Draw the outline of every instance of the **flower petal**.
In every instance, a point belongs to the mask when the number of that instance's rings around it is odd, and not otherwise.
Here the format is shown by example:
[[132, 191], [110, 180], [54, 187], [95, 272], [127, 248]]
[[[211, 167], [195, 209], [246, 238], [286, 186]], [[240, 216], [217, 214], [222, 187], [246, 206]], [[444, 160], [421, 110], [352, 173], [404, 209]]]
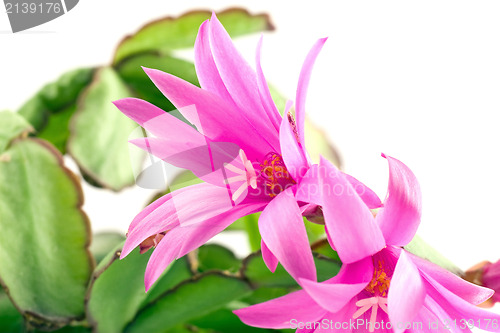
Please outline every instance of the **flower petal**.
[[408, 167], [398, 160], [388, 156], [381, 155], [386, 158], [389, 164], [389, 180], [388, 195], [384, 203], [384, 208], [378, 212], [376, 219], [383, 233], [388, 245], [404, 246], [409, 243], [414, 236], [420, 222], [421, 214], [421, 193], [419, 184], [414, 174]]
[[[319, 188], [319, 167], [316, 163], [315, 165], [310, 166], [307, 172], [301, 179], [297, 189], [296, 198], [298, 201], [302, 201], [308, 203], [313, 203], [318, 205], [322, 205], [322, 199], [321, 192]], [[381, 200], [374, 191], [355, 178], [347, 174], [342, 172], [346, 179], [351, 184], [353, 188], [370, 210], [372, 209], [378, 208], [382, 206]]]
[[235, 106], [232, 98], [220, 76], [219, 72], [215, 63], [210, 46], [209, 33], [210, 25], [210, 21], [206, 20], [201, 25], [196, 39], [194, 48], [195, 60], [195, 65], [196, 71], [201, 88], [216, 94], [229, 103]]
[[226, 188], [213, 186], [209, 184], [204, 183], [190, 186], [173, 192], [166, 195], [168, 199], [164, 200], [160, 206], [154, 203], [156, 209], [147, 211], [150, 213], [146, 215], [140, 214], [142, 218], [140, 221], [135, 220], [134, 227], [130, 229], [122, 251], [121, 258], [127, 255], [144, 240], [153, 235], [163, 232], [180, 225], [186, 226], [204, 221], [232, 209], [233, 205]]
[[349, 174], [343, 173], [347, 180], [349, 181], [356, 192], [367, 206], [370, 209], [374, 209], [382, 207], [382, 202], [376, 193], [364, 184]]
[[288, 110], [291, 104], [287, 102], [287, 106], [281, 123], [279, 135], [281, 151], [283, 159], [288, 171], [292, 176], [294, 180], [298, 182], [305, 175], [309, 168], [309, 164], [307, 158], [304, 153], [304, 151], [297, 141], [296, 135], [292, 129], [288, 115]]
[[415, 255], [407, 252], [408, 255], [418, 268], [420, 271], [426, 274], [423, 276], [428, 276], [448, 290], [466, 301], [476, 305], [482, 303], [491, 297], [492, 293], [493, 293], [491, 289], [485, 288], [471, 283], [446, 270], [439, 266]]
[[[173, 260], [177, 259], [194, 250], [205, 243], [240, 217], [260, 211], [264, 207], [264, 203], [253, 204], [239, 205], [226, 212], [215, 216], [195, 225], [179, 226], [167, 232], [154, 251], [150, 258], [146, 269], [145, 280], [146, 292]], [[191, 202], [198, 202], [194, 200]]]
[[263, 240], [261, 240], [261, 249], [263, 260], [269, 270], [274, 273], [276, 269], [278, 264], [278, 260], [274, 254], [269, 250], [267, 246]]
[[[412, 322], [414, 318], [420, 310], [426, 296], [426, 290], [419, 271], [415, 265], [406, 254], [405, 251], [401, 251], [400, 256], [398, 260], [392, 277], [388, 295], [388, 303], [389, 317], [392, 323], [403, 323]], [[400, 333], [405, 330], [397, 325], [393, 328], [395, 333]]]
[[190, 140], [204, 140], [204, 136], [197, 131], [192, 127], [163, 110], [148, 102], [137, 98], [126, 98], [112, 102], [122, 113], [123, 113], [155, 136], [179, 141]]
[[272, 254], [274, 254], [279, 261], [288, 272], [294, 279], [305, 278], [312, 280], [316, 280], [316, 270], [303, 219], [299, 208], [293, 195], [293, 188], [288, 188], [271, 201], [264, 210], [259, 219], [259, 229], [263, 240]]
[[235, 144], [228, 142], [208, 142], [203, 138], [201, 141], [196, 139], [179, 141], [153, 137], [132, 139], [129, 142], [162, 160], [177, 167], [190, 170], [199, 178], [214, 185], [221, 187], [226, 187], [225, 179], [229, 178], [228, 171], [222, 170], [226, 164], [232, 164], [236, 166], [240, 169], [245, 170], [239, 155], [240, 148]]
[[346, 304], [363, 290], [371, 280], [373, 273], [373, 264], [371, 258], [366, 258], [359, 262], [351, 264], [344, 264], [337, 276], [327, 281], [320, 283], [305, 279], [300, 279], [299, 283], [308, 294], [312, 298], [325, 309], [334, 313], [340, 311]]
[[179, 110], [186, 119], [197, 127], [198, 131], [210, 138], [212, 141], [227, 142], [233, 142], [244, 150], [250, 160], [256, 160], [270, 151], [275, 151], [274, 146], [260, 133], [255, 128], [242, 114], [240, 110], [233, 107], [218, 96], [208, 91], [199, 88], [185, 81], [170, 74], [158, 70], [143, 68], [146, 73], [158, 88]]
[[314, 63], [318, 55], [327, 39], [328, 38], [322, 38], [317, 41], [312, 48], [308, 54], [304, 62], [299, 78], [297, 90], [296, 95], [296, 114], [297, 128], [299, 136], [300, 142], [305, 147], [304, 135], [305, 125], [305, 105], [308, 87]]
[[276, 129], [268, 118], [261, 101], [257, 80], [257, 76], [255, 72], [241, 55], [233, 44], [230, 37], [214, 13], [210, 21], [209, 38], [214, 61], [224, 84], [236, 105], [244, 112], [244, 115], [257, 130], [260, 133], [268, 140], [276, 152], [279, 147], [279, 143], [276, 134]]
[[299, 290], [275, 299], [248, 307], [233, 311], [246, 325], [263, 328], [277, 329], [290, 328], [293, 322], [289, 322], [293, 319], [297, 322], [310, 322], [317, 321], [325, 315], [326, 311], [313, 301], [303, 290]]
[[464, 324], [462, 320], [466, 321], [473, 320], [475, 325], [480, 325], [479, 329], [495, 332], [500, 332], [500, 325], [493, 324], [500, 322], [500, 315], [478, 307], [470, 303], [444, 287], [428, 275], [424, 273], [423, 274], [427, 284], [428, 293], [447, 314], [458, 323]]
[[325, 224], [339, 256], [343, 263], [352, 263], [379, 252], [386, 245], [382, 234], [379, 228], [375, 222], [372, 214], [353, 188], [351, 184], [339, 170], [332, 164], [323, 158], [320, 159], [320, 176], [323, 201], [323, 211], [325, 219]]

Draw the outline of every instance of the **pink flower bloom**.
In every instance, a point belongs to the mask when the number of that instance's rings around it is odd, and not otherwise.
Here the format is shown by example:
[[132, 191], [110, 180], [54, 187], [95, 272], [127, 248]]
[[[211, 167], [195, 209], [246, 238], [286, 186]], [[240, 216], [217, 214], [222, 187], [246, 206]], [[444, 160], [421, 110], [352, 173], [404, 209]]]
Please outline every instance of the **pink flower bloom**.
[[[490, 331], [500, 332], [499, 316], [474, 306], [490, 297], [491, 290], [471, 284], [438, 266], [407, 252], [403, 248], [414, 236], [421, 218], [421, 195], [418, 183], [412, 172], [402, 162], [388, 156], [390, 175], [387, 199], [375, 217], [353, 189], [346, 176], [325, 160], [321, 160], [316, 177], [322, 193], [311, 199], [322, 207], [330, 241], [344, 263], [338, 275], [324, 282], [317, 282], [315, 266], [305, 243], [289, 242], [279, 242], [281, 248], [270, 249], [291, 275], [295, 278], [303, 289], [276, 299], [235, 311], [242, 321], [248, 325], [265, 328], [299, 328], [296, 332], [323, 332], [354, 331], [361, 332], [386, 331], [403, 332], [408, 322], [413, 326], [409, 331], [468, 332], [467, 321], [474, 321], [475, 325]], [[283, 212], [290, 212], [285, 216], [274, 211], [274, 216], [261, 216], [275, 220], [286, 219], [284, 225], [298, 223], [301, 215], [296, 210], [296, 198], [290, 195], [270, 205], [280, 205]], [[275, 229], [273, 233], [262, 232], [262, 237], [267, 242], [281, 230]], [[310, 181], [308, 187], [315, 183]]]
[[[201, 89], [177, 77], [157, 70], [144, 68], [145, 72], [160, 90], [196, 128], [190, 126], [146, 101], [130, 98], [116, 101], [115, 105], [125, 114], [147, 130], [153, 136], [131, 141], [135, 145], [176, 166], [190, 170], [205, 182], [177, 190], [160, 198], [138, 214], [131, 223], [121, 257], [127, 256], [133, 249], [142, 244], [141, 249], [156, 247], [147, 266], [145, 277], [146, 290], [150, 287], [172, 261], [199, 247], [240, 217], [263, 210], [270, 203], [289, 191], [293, 192], [311, 165], [304, 144], [305, 98], [313, 64], [326, 39], [320, 39], [308, 54], [300, 74], [297, 90], [295, 114], [296, 121], [290, 112], [291, 102], [286, 105], [285, 116], [281, 117], [273, 101], [260, 65], [261, 38], [258, 44], [256, 58], [256, 72], [252, 69], [235, 48], [229, 36], [214, 14], [211, 19], [204, 22], [200, 27], [195, 46], [195, 65]], [[267, 249], [266, 244], [262, 244], [264, 257], [270, 267], [275, 267], [277, 262]], [[299, 237], [301, 242], [308, 242], [303, 224], [301, 230], [294, 230], [289, 234]], [[265, 209], [280, 212], [281, 208], [274, 205]], [[303, 211], [311, 207], [301, 202]], [[352, 178], [352, 183], [360, 184]]]

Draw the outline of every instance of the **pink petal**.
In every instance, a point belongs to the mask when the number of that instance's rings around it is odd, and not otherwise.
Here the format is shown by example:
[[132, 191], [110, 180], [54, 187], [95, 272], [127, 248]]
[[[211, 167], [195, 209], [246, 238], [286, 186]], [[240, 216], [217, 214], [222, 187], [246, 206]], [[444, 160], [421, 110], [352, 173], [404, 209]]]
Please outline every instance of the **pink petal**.
[[144, 68], [145, 72], [164, 95], [176, 106], [186, 119], [195, 125], [200, 132], [208, 137], [213, 141], [224, 142], [233, 142], [244, 150], [250, 160], [256, 160], [269, 152], [275, 150], [273, 145], [257, 131], [253, 125], [249, 123], [240, 110], [234, 108], [229, 104], [218, 96], [205, 90], [200, 89], [192, 84], [174, 76], [157, 70]]
[[282, 120], [279, 134], [281, 151], [283, 159], [288, 171], [292, 176], [294, 180], [299, 181], [305, 175], [309, 168], [309, 164], [302, 148], [297, 141], [295, 134], [292, 128], [287, 115], [288, 113], [286, 109]]
[[323, 158], [320, 159], [320, 175], [323, 200], [323, 211], [325, 219], [325, 225], [334, 244], [339, 256], [343, 263], [352, 263], [379, 252], [386, 245], [382, 234], [379, 228], [375, 222], [372, 214], [368, 208], [354, 190], [351, 184], [339, 170], [332, 164]]
[[209, 184], [204, 183], [190, 186], [167, 194], [168, 200], [163, 201], [161, 205], [153, 204], [156, 208], [146, 215], [140, 214], [142, 218], [140, 221], [135, 220], [134, 227], [130, 229], [121, 255], [121, 259], [126, 256], [144, 240], [151, 236], [168, 230], [176, 226], [196, 224], [218, 215], [233, 208], [233, 204], [229, 196], [226, 188], [213, 186]]
[[[392, 323], [401, 323], [412, 322], [417, 313], [420, 311], [426, 296], [426, 290], [419, 271], [415, 265], [403, 250], [402, 251], [398, 260], [392, 277], [388, 295], [388, 303], [389, 317]], [[396, 326], [393, 332], [400, 333], [405, 330]]]
[[262, 239], [261, 241], [261, 249], [263, 260], [269, 270], [274, 273], [276, 269], [278, 264], [278, 260], [274, 255], [268, 248], [264, 241]]
[[421, 214], [421, 193], [419, 184], [416, 178], [412, 172], [408, 167], [398, 160], [388, 156], [381, 155], [386, 158], [389, 164], [389, 179], [388, 196], [384, 203], [384, 208], [379, 211], [376, 219], [383, 233], [388, 245], [404, 246], [409, 243], [414, 236], [420, 222]]
[[298, 322], [310, 322], [320, 320], [327, 312], [314, 302], [303, 290], [299, 290], [278, 298], [262, 303], [245, 308], [233, 311], [240, 319], [246, 325], [263, 328], [277, 329], [290, 328], [290, 320], [294, 319]]
[[382, 202], [376, 193], [364, 184], [355, 178], [348, 174], [344, 173], [344, 175], [348, 181], [349, 181], [356, 192], [361, 198], [368, 208], [373, 209], [379, 208], [382, 206]]
[[126, 98], [112, 102], [116, 107], [128, 117], [153, 134], [153, 135], [167, 139], [171, 139], [179, 141], [189, 140], [204, 140], [204, 136], [202, 135], [193, 128], [175, 117], [152, 104], [144, 100], [133, 98]]
[[[298, 185], [296, 196], [297, 200], [309, 203], [314, 203], [318, 205], [322, 205], [322, 199], [321, 192], [319, 188], [319, 169], [317, 164], [310, 166]], [[365, 204], [371, 209], [380, 208], [382, 204], [380, 199], [375, 192], [354, 177], [342, 172], [342, 173]]]
[[308, 54], [304, 62], [299, 78], [297, 90], [296, 95], [296, 118], [297, 126], [300, 142], [304, 146], [305, 144], [304, 138], [305, 116], [305, 105], [308, 87], [314, 63], [318, 55], [327, 39], [328, 38], [322, 38], [316, 42]]
[[493, 332], [500, 332], [500, 325], [495, 325], [494, 323], [500, 323], [500, 315], [478, 307], [466, 301], [454, 293], [444, 287], [428, 275], [424, 273], [423, 274], [427, 284], [428, 293], [444, 311], [450, 315], [452, 319], [456, 320], [458, 325], [462, 319], [466, 321], [473, 320], [476, 325], [481, 329]]
[[[229, 171], [222, 170], [226, 164], [231, 164], [235, 165], [240, 169], [245, 170], [239, 155], [240, 148], [235, 144], [227, 142], [207, 142], [204, 138], [197, 141], [195, 136], [190, 140], [175, 141], [162, 138], [150, 137], [134, 139], [129, 141], [131, 143], [162, 160], [177, 167], [190, 170], [199, 178], [214, 185], [221, 187], [226, 187], [225, 179], [230, 178]], [[233, 192], [236, 189], [232, 188]]]
[[255, 72], [245, 60], [234, 46], [229, 35], [217, 18], [214, 13], [211, 18], [209, 32], [211, 49], [215, 63], [223, 82], [236, 105], [242, 110], [244, 115], [257, 130], [260, 133], [268, 140], [276, 152], [279, 147], [279, 143], [276, 134], [276, 129], [269, 120], [261, 102], [257, 80], [257, 76]]
[[[196, 225], [180, 226], [168, 231], [156, 248], [151, 256], [146, 269], [145, 280], [146, 292], [150, 288], [172, 261], [181, 257], [201, 246], [240, 217], [260, 211], [264, 207], [265, 203], [255, 203], [253, 204], [239, 205], [224, 213], [212, 217]], [[196, 200], [191, 201], [196, 203]]]
[[261, 60], [260, 62], [263, 37], [262, 35], [257, 46], [256, 58], [257, 80], [259, 91], [264, 108], [271, 123], [273, 124], [276, 131], [280, 131], [279, 130], [281, 119], [279, 112], [273, 100], [266, 80], [261, 66]]
[[352, 264], [345, 264], [337, 276], [327, 281], [319, 283], [314, 281], [304, 279], [300, 279], [299, 283], [308, 294], [312, 298], [325, 309], [334, 313], [339, 311], [350, 301], [363, 290], [372, 279], [373, 270], [373, 266], [371, 258], [367, 258], [359, 262]]
[[233, 101], [222, 80], [213, 58], [212, 52], [210, 48], [209, 34], [210, 24], [208, 19], [201, 24], [195, 43], [194, 51], [195, 55], [195, 66], [200, 86], [204, 89], [216, 94], [231, 105], [236, 106]]
[[320, 188], [319, 171], [319, 165], [315, 164], [311, 166], [300, 180], [297, 187], [296, 196], [296, 200], [321, 206], [323, 202], [322, 192]]
[[408, 255], [418, 268], [420, 271], [425, 273], [425, 276], [429, 276], [443, 287], [466, 301], [476, 305], [482, 303], [491, 297], [492, 293], [492, 289], [485, 288], [471, 283], [446, 270], [439, 266], [417, 256], [407, 252]]
[[316, 279], [316, 270], [305, 227], [300, 210], [296, 202], [292, 192], [292, 188], [288, 188], [271, 201], [264, 210], [259, 219], [259, 229], [263, 240], [269, 249], [276, 257], [283, 266], [294, 279], [303, 278], [314, 280]]

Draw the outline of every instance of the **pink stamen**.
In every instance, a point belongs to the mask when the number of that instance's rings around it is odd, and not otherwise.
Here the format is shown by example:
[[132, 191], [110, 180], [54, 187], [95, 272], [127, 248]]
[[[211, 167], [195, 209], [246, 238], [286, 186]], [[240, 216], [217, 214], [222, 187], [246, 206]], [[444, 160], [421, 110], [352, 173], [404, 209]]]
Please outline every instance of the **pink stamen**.
[[371, 309], [370, 322], [369, 332], [374, 332], [375, 328], [375, 324], [379, 307], [386, 313], [388, 314], [387, 303], [387, 298], [376, 296], [364, 299], [356, 302], [356, 306], [361, 307], [353, 315], [353, 319], [356, 319], [362, 315], [370, 309]]

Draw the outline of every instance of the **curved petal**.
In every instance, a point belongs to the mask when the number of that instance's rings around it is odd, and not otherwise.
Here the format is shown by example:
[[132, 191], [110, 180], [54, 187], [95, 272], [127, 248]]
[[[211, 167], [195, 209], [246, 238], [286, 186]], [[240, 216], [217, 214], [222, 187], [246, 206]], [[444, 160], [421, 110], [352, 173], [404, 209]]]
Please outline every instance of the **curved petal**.
[[279, 147], [279, 143], [276, 134], [276, 129], [269, 120], [261, 102], [257, 80], [257, 76], [255, 72], [237, 50], [234, 46], [230, 37], [213, 12], [210, 22], [209, 37], [212, 54], [220, 76], [233, 100], [238, 107], [244, 112], [244, 115], [255, 128], [267, 138], [276, 151]]
[[[415, 265], [406, 254], [405, 251], [402, 251], [396, 265], [391, 281], [388, 296], [388, 307], [390, 320], [394, 323], [403, 323], [412, 322], [414, 318], [420, 310], [426, 296], [426, 290], [419, 271]], [[404, 329], [397, 326], [393, 328], [395, 333], [402, 333]]]
[[423, 273], [426, 282], [429, 295], [448, 315], [458, 323], [462, 320], [468, 321], [472, 319], [477, 326], [479, 322], [480, 329], [495, 332], [500, 332], [500, 325], [493, 324], [500, 322], [500, 315], [496, 313], [480, 308], [470, 303], [444, 287], [428, 275]]
[[[199, 88], [183, 80], [172, 75], [158, 70], [143, 68], [145, 72], [162, 93], [175, 105], [186, 119], [197, 127], [198, 131], [210, 138], [212, 141], [227, 142], [233, 142], [243, 149], [246, 153], [250, 160], [256, 160], [270, 151], [275, 151], [274, 146], [259, 132], [254, 127], [244, 116], [239, 109], [235, 109], [229, 104], [218, 96], [208, 91]], [[277, 142], [278, 137], [274, 134]]]
[[226, 101], [235, 106], [235, 105], [231, 96], [227, 90], [221, 78], [214, 60], [210, 46], [209, 34], [210, 24], [209, 20], [205, 20], [201, 25], [196, 39], [194, 48], [195, 60], [195, 67], [200, 86], [204, 89], [216, 94]]
[[384, 208], [378, 212], [376, 219], [385, 238], [388, 245], [403, 246], [409, 243], [414, 236], [420, 222], [421, 214], [421, 193], [419, 184], [414, 174], [408, 167], [398, 160], [388, 156], [381, 155], [386, 158], [389, 164], [389, 178], [388, 195], [384, 203]]
[[296, 133], [290, 123], [290, 119], [288, 116], [288, 110], [292, 104], [288, 103], [287, 104], [281, 124], [279, 134], [281, 151], [283, 159], [288, 171], [292, 176], [294, 180], [298, 182], [305, 175], [309, 168], [309, 163], [302, 148], [298, 143]]
[[[205, 140], [185, 140], [179, 141], [153, 137], [132, 139], [129, 142], [145, 151], [170, 164], [180, 168], [190, 170], [199, 178], [207, 182], [220, 187], [226, 187], [226, 180], [234, 174], [227, 170], [221, 170], [228, 164], [232, 164], [237, 168], [244, 171], [245, 169], [239, 157], [240, 148], [235, 144], [228, 142], [208, 142]], [[232, 188], [233, 193], [236, 190]]]
[[305, 291], [299, 290], [278, 298], [262, 303], [245, 308], [233, 311], [240, 319], [246, 325], [263, 328], [278, 329], [289, 328], [293, 325], [294, 321], [299, 322], [313, 322], [319, 320], [326, 314], [326, 310], [322, 308], [307, 295]]
[[273, 100], [262, 69], [260, 60], [261, 56], [261, 51], [263, 39], [262, 35], [258, 43], [256, 54], [256, 60], [257, 80], [259, 91], [264, 108], [271, 123], [273, 124], [276, 131], [279, 131], [280, 123], [280, 115], [278, 110]]
[[120, 258], [124, 258], [127, 255], [145, 239], [151, 236], [168, 230], [174, 227], [182, 225], [186, 226], [204, 221], [232, 209], [233, 204], [226, 188], [218, 187], [204, 183], [190, 186], [173, 192], [166, 195], [167, 199], [159, 206], [155, 203], [153, 204], [156, 208], [146, 215], [140, 214], [142, 218], [140, 221], [135, 220], [134, 227], [129, 230]]
[[260, 211], [264, 207], [265, 203], [259, 203], [255, 204], [239, 205], [226, 212], [213, 217], [195, 225], [179, 226], [167, 232], [154, 251], [150, 258], [146, 269], [145, 280], [146, 292], [150, 288], [172, 261], [183, 256], [201, 246], [240, 217]]
[[122, 113], [153, 134], [158, 137], [180, 141], [190, 140], [191, 141], [204, 141], [205, 139], [203, 135], [187, 124], [161, 109], [146, 101], [135, 98], [126, 98], [112, 102]]
[[364, 184], [349, 174], [343, 173], [347, 180], [349, 181], [356, 192], [367, 206], [370, 209], [374, 209], [382, 207], [382, 202], [376, 193]]
[[408, 255], [420, 271], [424, 273], [424, 277], [428, 276], [448, 290], [466, 301], [476, 305], [482, 303], [491, 297], [493, 290], [473, 284], [446, 270], [439, 266], [424, 259], [403, 250]]
[[303, 278], [312, 280], [316, 280], [316, 270], [305, 227], [300, 210], [296, 202], [292, 192], [292, 188], [288, 188], [271, 201], [264, 210], [259, 219], [259, 230], [263, 240], [272, 254], [274, 254], [279, 261], [288, 272], [294, 279]]
[[[319, 186], [319, 165], [315, 164], [311, 166], [302, 178], [297, 186], [296, 199], [307, 203], [313, 203], [317, 205], [323, 205], [321, 193]], [[346, 179], [352, 186], [355, 191], [360, 197], [362, 201], [366, 204], [369, 209], [374, 209], [382, 206], [381, 200], [374, 191], [355, 178], [347, 174], [342, 172]]]
[[261, 240], [261, 249], [263, 260], [269, 270], [274, 273], [276, 269], [278, 264], [278, 260], [274, 254], [269, 250], [267, 246], [263, 240]]
[[375, 222], [372, 214], [342, 173], [332, 164], [323, 158], [321, 158], [319, 167], [322, 193], [323, 199], [323, 211], [325, 219], [325, 223], [332, 241], [343, 263], [352, 263], [372, 255], [380, 251], [386, 245], [382, 234], [379, 228]]
[[351, 300], [363, 290], [372, 279], [373, 271], [373, 266], [371, 258], [367, 258], [355, 264], [347, 264], [343, 265], [341, 270], [337, 276], [327, 281], [319, 283], [314, 281], [304, 279], [300, 279], [299, 283], [308, 294], [312, 298], [325, 309], [334, 313], [339, 311]]
[[328, 38], [322, 38], [317, 41], [312, 48], [308, 54], [304, 62], [299, 78], [297, 90], [296, 95], [296, 115], [297, 127], [299, 138], [300, 143], [305, 146], [304, 136], [305, 124], [305, 106], [307, 91], [314, 63], [318, 55], [327, 39]]

